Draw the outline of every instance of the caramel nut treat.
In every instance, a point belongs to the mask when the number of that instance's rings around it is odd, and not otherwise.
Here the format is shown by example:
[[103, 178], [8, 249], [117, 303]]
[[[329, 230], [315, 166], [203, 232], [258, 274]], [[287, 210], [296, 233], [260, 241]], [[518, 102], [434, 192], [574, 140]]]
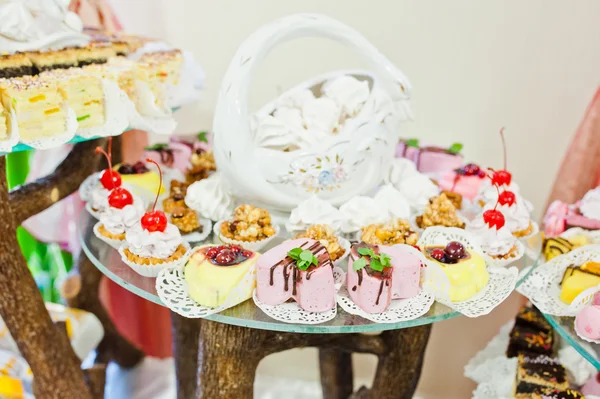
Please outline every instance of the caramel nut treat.
[[173, 213], [174, 209], [182, 207], [185, 207], [185, 196], [177, 195], [170, 197], [163, 200], [163, 210], [168, 213]]
[[274, 235], [275, 230], [271, 222], [271, 218], [268, 211], [251, 205], [244, 204], [239, 206], [235, 210], [234, 215], [232, 220], [222, 222], [221, 227], [221, 234], [230, 239], [240, 241], [257, 241], [265, 239]]
[[176, 180], [171, 180], [170, 187], [170, 196], [172, 197], [176, 194], [183, 194], [184, 198], [187, 193], [187, 189], [189, 185], [187, 182], [183, 182]]
[[394, 219], [383, 224], [373, 224], [362, 228], [361, 240], [366, 243], [372, 245], [388, 245], [401, 244], [416, 245], [418, 238], [418, 234], [412, 230], [409, 222], [401, 219]]
[[443, 191], [442, 193], [452, 202], [456, 209], [462, 209], [462, 195], [458, 193], [450, 191]]
[[310, 238], [319, 241], [327, 250], [332, 261], [335, 261], [344, 255], [345, 249], [341, 247], [338, 239], [333, 229], [327, 225], [313, 225], [307, 229], [304, 233], [299, 234], [294, 238]]
[[186, 176], [187, 183], [191, 184], [191, 183], [207, 178], [212, 172], [216, 171], [216, 166], [213, 153], [212, 151], [205, 151], [199, 150], [191, 156], [191, 166], [188, 170]]
[[182, 234], [188, 234], [197, 231], [201, 231], [202, 229], [197, 216], [196, 212], [188, 208], [181, 207], [177, 207], [172, 210], [171, 215], [171, 223], [175, 225], [179, 229]]
[[417, 216], [416, 221], [419, 228], [426, 228], [436, 226], [452, 227], [465, 228], [465, 223], [457, 216], [456, 208], [450, 199], [443, 193], [440, 196], [430, 199], [430, 203], [426, 208], [422, 216]]

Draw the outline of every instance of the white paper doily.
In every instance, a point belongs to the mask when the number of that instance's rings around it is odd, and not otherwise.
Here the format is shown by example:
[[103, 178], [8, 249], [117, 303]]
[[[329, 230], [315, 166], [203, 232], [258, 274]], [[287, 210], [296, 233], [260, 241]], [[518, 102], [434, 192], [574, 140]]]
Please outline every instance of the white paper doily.
[[232, 291], [226, 300], [221, 306], [213, 308], [200, 305], [195, 302], [190, 296], [187, 282], [185, 281], [184, 266], [180, 264], [179, 268], [167, 269], [160, 272], [156, 279], [156, 290], [161, 300], [169, 309], [182, 316], [188, 318], [203, 318], [212, 314], [218, 313], [224, 310], [232, 307], [249, 299], [256, 284], [256, 265], [253, 265], [245, 276]]
[[593, 294], [597, 291], [593, 288], [585, 291], [576, 297], [570, 305], [563, 302], [559, 299], [560, 293], [560, 283], [564, 275], [565, 270], [572, 265], [580, 265], [588, 261], [593, 261], [600, 262], [600, 245], [588, 245], [576, 249], [566, 254], [561, 255], [554, 258], [548, 262], [537, 267], [519, 287], [518, 292], [530, 299], [537, 308], [544, 313], [557, 316], [575, 316], [579, 310], [592, 301]]
[[104, 125], [87, 128], [79, 128], [76, 134], [81, 137], [85, 138], [114, 136], [123, 133], [129, 126], [129, 116], [127, 112], [126, 103], [129, 100], [125, 92], [118, 86], [117, 82], [111, 81], [107, 79], [102, 79], [102, 87], [104, 103], [105, 122]]
[[118, 240], [109, 238], [100, 233], [99, 227], [103, 224], [99, 220], [93, 227], [93, 232], [95, 236], [99, 239], [103, 241], [113, 248], [118, 250], [120, 247], [124, 242], [124, 240]]
[[78, 127], [77, 117], [73, 109], [70, 108], [66, 102], [64, 102], [61, 107], [66, 111], [67, 115], [66, 120], [65, 131], [60, 134], [54, 136], [36, 139], [34, 140], [28, 140], [21, 138], [20, 141], [25, 144], [35, 149], [44, 149], [53, 148], [66, 143], [73, 138]]
[[186, 249], [186, 252], [183, 256], [176, 260], [171, 262], [165, 262], [153, 265], [146, 265], [138, 264], [129, 260], [125, 254], [124, 249], [128, 247], [126, 241], [118, 250], [121, 256], [122, 261], [131, 268], [139, 274], [146, 277], [157, 277], [162, 270], [177, 268], [177, 267], [186, 263], [191, 253], [190, 246], [188, 242], [183, 241], [182, 244]]
[[[309, 312], [301, 309], [295, 301], [287, 302], [277, 305], [268, 305], [259, 301], [256, 295], [255, 289], [252, 297], [254, 302], [265, 314], [274, 319], [285, 323], [300, 324], [319, 324], [334, 319], [337, 314], [337, 304], [331, 310], [324, 312]], [[345, 274], [342, 269], [338, 267], [334, 267], [333, 272], [336, 291], [340, 289], [345, 279]]]
[[240, 246], [243, 248], [256, 252], [260, 251], [263, 248], [276, 237], [280, 234], [280, 225], [272, 225], [275, 230], [275, 234], [265, 239], [258, 241], [239, 241], [230, 239], [221, 235], [221, 225], [224, 221], [219, 221], [214, 224], [213, 229], [216, 238], [221, 242], [225, 244], [236, 245]]
[[12, 105], [8, 111], [7, 120], [7, 128], [8, 138], [0, 141], [0, 152], [11, 152], [12, 148], [19, 142], [19, 131], [16, 114]]
[[100, 183], [99, 181], [101, 172], [96, 172], [89, 176], [83, 181], [78, 190], [81, 200], [86, 201], [86, 202], [91, 200], [93, 191]]
[[427, 313], [431, 307], [435, 299], [435, 295], [422, 289], [417, 296], [407, 299], [393, 299], [390, 304], [389, 308], [385, 311], [381, 313], [367, 313], [355, 304], [350, 297], [346, 287], [344, 285], [338, 292], [336, 298], [337, 302], [344, 311], [351, 314], [360, 316], [376, 323], [396, 323], [416, 319]]

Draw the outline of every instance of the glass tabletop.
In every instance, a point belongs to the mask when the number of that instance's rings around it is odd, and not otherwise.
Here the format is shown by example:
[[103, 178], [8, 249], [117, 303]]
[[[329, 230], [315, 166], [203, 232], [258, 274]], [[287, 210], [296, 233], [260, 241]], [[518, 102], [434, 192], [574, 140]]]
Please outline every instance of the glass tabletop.
[[[209, 320], [245, 327], [278, 331], [312, 333], [344, 333], [377, 331], [406, 328], [437, 322], [452, 318], [461, 314], [446, 306], [435, 302], [427, 314], [416, 319], [399, 323], [383, 324], [375, 323], [358, 316], [347, 313], [338, 307], [337, 315], [333, 320], [317, 325], [293, 324], [285, 323], [272, 319], [261, 311], [252, 301], [247, 301], [220, 313], [205, 317]], [[83, 210], [79, 222], [79, 234], [83, 250], [93, 264], [106, 276], [124, 288], [152, 302], [164, 306], [157, 294], [155, 286], [155, 278], [141, 276], [121, 261], [119, 252], [97, 238], [93, 233], [93, 226], [96, 220]], [[528, 255], [514, 264], [523, 272], [518, 283], [524, 281], [534, 267], [525, 270], [527, 266], [536, 265], [541, 252], [542, 241], [540, 236], [535, 236], [526, 241]], [[204, 244], [213, 240], [212, 235]]]
[[544, 314], [545, 317], [556, 331], [560, 334], [562, 338], [566, 341], [575, 349], [600, 372], [600, 344], [595, 344], [584, 341], [578, 336], [574, 330], [574, 317], [561, 317]]

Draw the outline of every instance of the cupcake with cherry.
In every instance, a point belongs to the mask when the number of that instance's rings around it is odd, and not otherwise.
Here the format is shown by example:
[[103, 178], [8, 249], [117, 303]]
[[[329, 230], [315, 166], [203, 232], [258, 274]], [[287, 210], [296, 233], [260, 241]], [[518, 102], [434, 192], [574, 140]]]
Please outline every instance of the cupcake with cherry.
[[126, 231], [125, 241], [119, 250], [123, 261], [138, 273], [148, 277], [156, 277], [162, 269], [175, 267], [186, 261], [190, 247], [182, 238], [178, 228], [174, 225], [168, 222], [168, 218], [164, 212], [156, 209], [156, 204], [158, 200], [158, 194], [162, 185], [162, 171], [155, 161], [149, 160], [158, 167], [160, 181], [152, 211], [147, 212], [130, 228]]
[[94, 233], [97, 237], [115, 248], [119, 248], [126, 238], [126, 231], [130, 228], [137, 222], [144, 212], [144, 207], [142, 201], [138, 198], [134, 197], [129, 191], [120, 185], [121, 181], [117, 172], [113, 171], [110, 167], [110, 156], [99, 147], [96, 147], [96, 153], [102, 153], [106, 158], [110, 168], [103, 172], [101, 179], [102, 184], [113, 185], [107, 196], [107, 206], [99, 215], [99, 222], [96, 223], [93, 229]]
[[486, 210], [480, 214], [473, 220], [468, 223], [467, 230], [473, 233], [477, 239], [485, 255], [489, 257], [491, 262], [499, 266], [505, 266], [522, 258], [525, 252], [525, 247], [512, 233], [506, 225], [506, 220], [502, 212], [496, 208], [500, 205], [510, 202], [514, 203], [515, 199], [511, 196], [508, 190], [499, 195], [497, 202], [494, 208]]
[[272, 224], [270, 213], [267, 210], [247, 204], [243, 204], [234, 209], [233, 218], [217, 222], [214, 227], [215, 234], [223, 243], [237, 245], [246, 249], [258, 251], [279, 234], [279, 226]]
[[[538, 229], [537, 224], [532, 221], [530, 210], [525, 200], [509, 190], [506, 189], [497, 195], [496, 204], [487, 204], [484, 208], [484, 212], [490, 210], [497, 210], [503, 215], [507, 229], [517, 238], [523, 238], [531, 235], [537, 233]], [[493, 184], [498, 184], [495, 180]]]

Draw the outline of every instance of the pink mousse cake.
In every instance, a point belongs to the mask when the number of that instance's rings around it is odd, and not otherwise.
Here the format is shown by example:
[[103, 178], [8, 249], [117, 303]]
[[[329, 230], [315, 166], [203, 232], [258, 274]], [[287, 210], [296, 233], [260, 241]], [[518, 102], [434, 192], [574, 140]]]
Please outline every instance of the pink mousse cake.
[[472, 200], [478, 195], [481, 186], [485, 178], [485, 172], [478, 165], [472, 164], [468, 164], [453, 171], [445, 173], [438, 182], [439, 187], [443, 190], [457, 193], [470, 200]]
[[[322, 312], [330, 310], [336, 306], [333, 266], [326, 248], [318, 241], [310, 239], [302, 238], [284, 242], [263, 254], [259, 259], [257, 265], [257, 297], [260, 302], [269, 305], [279, 305], [293, 298], [303, 310], [313, 312]], [[297, 248], [310, 251], [317, 259], [317, 265], [311, 265], [307, 270], [301, 270], [294, 259], [288, 256], [288, 252]]]
[[589, 340], [600, 340], [600, 292], [595, 294], [592, 304], [582, 309], [575, 318], [575, 323], [578, 333]]
[[144, 159], [149, 158], [167, 167], [176, 169], [184, 173], [187, 171], [192, 153], [192, 148], [185, 144], [176, 142], [172, 142], [169, 144], [160, 144], [147, 148], [144, 154]]
[[[420, 292], [420, 276], [422, 264], [421, 259], [414, 253], [413, 248], [407, 245], [384, 246], [370, 245], [362, 243], [352, 245], [346, 281], [350, 297], [354, 303], [367, 313], [380, 313], [386, 310], [393, 299], [404, 299], [414, 297]], [[371, 269], [372, 257], [360, 254], [362, 248], [370, 248], [376, 256], [387, 255], [390, 263], [380, 271]], [[355, 271], [355, 262], [363, 259], [367, 265]]]
[[566, 216], [566, 229], [573, 227], [579, 227], [588, 230], [596, 230], [600, 229], [600, 220], [588, 218], [578, 213], [572, 213]]
[[449, 151], [448, 149], [434, 146], [427, 146], [419, 148], [414, 146], [408, 145], [406, 141], [401, 141], [398, 145], [396, 153], [396, 157], [403, 157], [413, 161], [416, 166], [418, 171], [422, 173], [433, 174], [441, 174], [459, 168], [463, 163], [463, 156], [458, 153]]

